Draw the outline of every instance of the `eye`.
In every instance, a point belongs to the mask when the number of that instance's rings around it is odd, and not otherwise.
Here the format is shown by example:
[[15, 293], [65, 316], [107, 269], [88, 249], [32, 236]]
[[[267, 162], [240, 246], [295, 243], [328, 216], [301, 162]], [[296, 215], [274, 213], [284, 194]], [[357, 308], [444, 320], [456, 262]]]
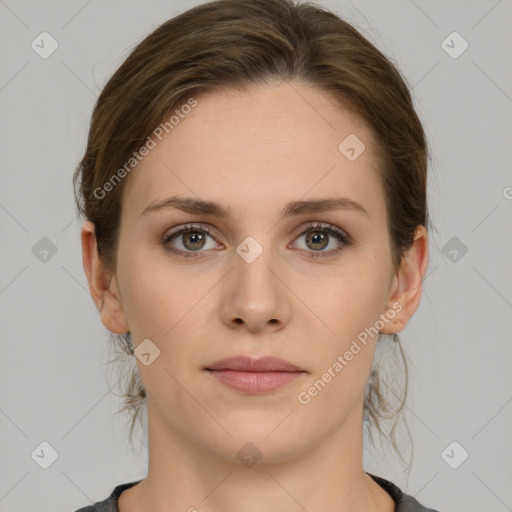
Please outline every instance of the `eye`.
[[[186, 257], [199, 257], [199, 253], [206, 252], [202, 249], [213, 249], [218, 248], [218, 243], [213, 239], [207, 226], [187, 225], [164, 235], [162, 243], [167, 251]], [[305, 230], [301, 232], [297, 239], [305, 236], [305, 240], [306, 248], [302, 250], [308, 253], [308, 257], [313, 257], [332, 256], [353, 243], [351, 237], [346, 233], [333, 225], [321, 223], [314, 223]], [[330, 250], [323, 250], [331, 245], [335, 247]], [[208, 239], [211, 239], [210, 246], [207, 245]], [[181, 247], [176, 247], [175, 242], [181, 245]]]
[[[200, 249], [211, 249], [216, 247], [215, 243], [211, 244], [210, 247], [206, 247], [207, 238], [213, 239], [210, 234], [208, 227], [204, 226], [201, 227], [192, 225], [188, 225], [165, 235], [162, 242], [168, 251], [187, 257], [194, 257], [198, 256], [193, 252], [204, 252]], [[175, 240], [180, 241], [182, 248], [177, 248], [169, 243]]]
[[[310, 257], [316, 257], [331, 256], [341, 251], [344, 247], [353, 244], [350, 236], [338, 228], [329, 224], [319, 223], [315, 223], [299, 235], [298, 239], [305, 236], [306, 251], [312, 253], [307, 256]], [[330, 250], [323, 250], [330, 245], [335, 247]]]

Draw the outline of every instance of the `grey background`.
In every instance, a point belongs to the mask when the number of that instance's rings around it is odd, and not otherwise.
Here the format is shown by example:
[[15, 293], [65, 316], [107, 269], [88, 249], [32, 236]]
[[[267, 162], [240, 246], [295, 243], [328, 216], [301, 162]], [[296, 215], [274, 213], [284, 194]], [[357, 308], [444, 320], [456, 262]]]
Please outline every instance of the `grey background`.
[[[1, 235], [0, 300], [1, 344], [0, 375], [0, 511], [70, 511], [107, 497], [115, 485], [146, 476], [146, 455], [131, 452], [124, 418], [112, 415], [122, 403], [108, 388], [120, 392], [115, 378], [107, 378], [108, 337], [90, 297], [82, 265], [78, 223], [76, 219], [70, 177], [85, 147], [91, 109], [102, 86], [135, 44], [166, 19], [198, 3], [181, 1], [0, 1], [0, 127], [1, 161], [0, 214]], [[410, 83], [433, 150], [429, 189], [430, 210], [435, 229], [430, 232], [430, 262], [420, 307], [401, 337], [411, 363], [411, 396], [406, 413], [414, 445], [414, 459], [409, 472], [392, 458], [366, 454], [367, 469], [395, 482], [421, 502], [442, 512], [512, 511], [512, 379], [510, 368], [512, 357], [512, 198], [511, 116], [512, 112], [512, 1], [369, 0], [351, 1], [321, 1], [353, 24], [398, 64]], [[51, 56], [43, 60], [30, 46], [43, 30], [51, 34], [60, 46]], [[470, 45], [457, 59], [447, 54], [441, 43], [456, 30]], [[46, 470], [31, 455], [46, 440], [59, 456]], [[43, 236], [52, 241], [57, 253], [42, 254]], [[459, 40], [447, 40], [453, 51], [461, 48]], [[470, 455], [457, 469], [451, 468], [462, 460], [462, 448]], [[455, 440], [458, 444], [454, 450], [444, 450]]]

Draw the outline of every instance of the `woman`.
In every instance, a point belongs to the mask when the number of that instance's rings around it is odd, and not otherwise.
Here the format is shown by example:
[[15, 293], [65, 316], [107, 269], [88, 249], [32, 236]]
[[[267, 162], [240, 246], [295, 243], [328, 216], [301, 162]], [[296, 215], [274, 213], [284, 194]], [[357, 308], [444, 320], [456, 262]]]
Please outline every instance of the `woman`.
[[378, 427], [385, 404], [373, 358], [382, 334], [398, 337], [419, 305], [428, 258], [428, 220], [426, 198], [427, 142], [408, 90], [399, 72], [371, 43], [335, 14], [311, 4], [296, 5], [290, 0], [218, 0], [198, 6], [162, 24], [133, 50], [102, 91], [94, 110], [86, 152], [75, 173], [78, 207], [87, 219], [81, 232], [84, 266], [93, 300], [107, 329], [122, 338], [138, 364], [128, 396], [134, 410], [147, 401], [149, 465], [146, 479], [117, 486], [108, 499], [80, 511], [273, 511], [322, 510], [351, 512], [428, 510], [389, 481], [364, 472], [362, 460], [363, 427], [370, 422]]

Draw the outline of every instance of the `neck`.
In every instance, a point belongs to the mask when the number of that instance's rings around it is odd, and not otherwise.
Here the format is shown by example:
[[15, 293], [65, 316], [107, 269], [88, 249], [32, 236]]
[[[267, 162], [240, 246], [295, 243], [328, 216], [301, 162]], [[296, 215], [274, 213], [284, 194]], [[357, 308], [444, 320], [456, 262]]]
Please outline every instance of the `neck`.
[[320, 510], [344, 512], [394, 511], [394, 503], [390, 496], [364, 472], [362, 464], [362, 423], [349, 418], [341, 431], [328, 433], [321, 444], [305, 450], [293, 458], [283, 457], [278, 461], [270, 461], [264, 457], [252, 467], [246, 466], [239, 461], [220, 457], [185, 433], [172, 430], [158, 417], [148, 404], [149, 464], [147, 477], [139, 484], [121, 494], [119, 506], [121, 512], [150, 509], [155, 512], [169, 512], [175, 510], [210, 512], [257, 512], [275, 510], [282, 512], [296, 512], [300, 510]]

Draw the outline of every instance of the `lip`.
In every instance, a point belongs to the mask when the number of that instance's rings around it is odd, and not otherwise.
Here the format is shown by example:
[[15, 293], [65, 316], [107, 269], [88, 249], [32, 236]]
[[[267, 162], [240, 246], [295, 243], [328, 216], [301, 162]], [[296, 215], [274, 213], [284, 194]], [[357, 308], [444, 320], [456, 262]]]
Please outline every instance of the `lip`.
[[245, 372], [303, 372], [303, 369], [283, 359], [269, 356], [256, 359], [246, 356], [236, 356], [234, 357], [230, 357], [219, 360], [205, 368], [208, 370], [233, 370]]
[[237, 356], [219, 360], [204, 369], [221, 383], [233, 389], [250, 394], [261, 394], [270, 392], [296, 380], [307, 372], [301, 368], [280, 358], [272, 357], [264, 357], [256, 360], [246, 356]]

